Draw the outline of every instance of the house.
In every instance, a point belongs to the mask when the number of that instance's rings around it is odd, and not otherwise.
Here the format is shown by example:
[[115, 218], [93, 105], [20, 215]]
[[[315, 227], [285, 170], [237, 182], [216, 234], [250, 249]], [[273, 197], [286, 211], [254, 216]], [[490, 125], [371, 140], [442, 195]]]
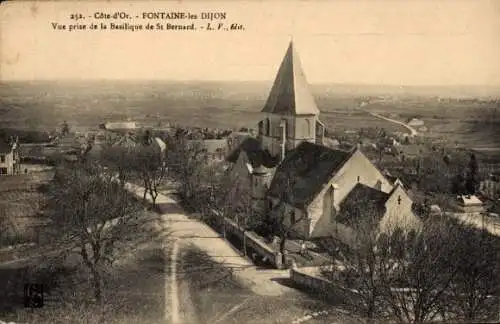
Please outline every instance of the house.
[[8, 142], [1, 140], [0, 143], [0, 175], [7, 175], [18, 174], [20, 171], [20, 161], [19, 146], [19, 142], [18, 138], [14, 139], [16, 140], [12, 139]]
[[194, 145], [200, 147], [203, 151], [208, 161], [222, 161], [226, 158], [228, 150], [228, 139], [224, 138], [225, 139], [211, 139], [189, 140], [187, 145]]
[[480, 187], [479, 191], [484, 195], [490, 198], [500, 197], [500, 181], [498, 181], [498, 177], [491, 175], [489, 178], [484, 180], [480, 182]]
[[[309, 239], [334, 235], [343, 226], [340, 220], [345, 214], [344, 202], [352, 199], [352, 195], [365, 191], [376, 198], [379, 209], [379, 223], [384, 229], [400, 225], [405, 227], [419, 222], [411, 210], [412, 201], [401, 184], [390, 182], [358, 148], [346, 150], [327, 147], [325, 141], [325, 126], [319, 118], [320, 112], [308, 87], [299, 58], [292, 43], [290, 43], [262, 111], [265, 116], [258, 124], [258, 132], [256, 137], [248, 136], [229, 154], [228, 161], [233, 163], [231, 171], [246, 175], [251, 179], [253, 206], [256, 212], [263, 212], [269, 217], [285, 216], [285, 223], [292, 227], [295, 236], [305, 239]], [[367, 207], [369, 202], [362, 199], [358, 204]]]
[[108, 122], [103, 125], [106, 130], [120, 132], [128, 132], [136, 130], [138, 128], [136, 123], [131, 121], [128, 121], [124, 122]]
[[408, 121], [408, 125], [411, 126], [416, 127], [420, 126], [424, 126], [424, 121], [421, 120], [416, 118], [412, 118], [412, 119]]
[[461, 196], [457, 196], [457, 204], [460, 210], [465, 213], [479, 213], [484, 212], [485, 209], [483, 203], [477, 196], [473, 195], [459, 195]]
[[[370, 161], [358, 148], [350, 151], [335, 150], [313, 143], [303, 142], [279, 165], [272, 180], [268, 194], [269, 208], [275, 213], [283, 213], [289, 215], [289, 223], [302, 222], [296, 226], [295, 234], [300, 238], [314, 238], [328, 236], [336, 232], [346, 233], [342, 230], [347, 226], [338, 219], [345, 217], [346, 209], [346, 202], [353, 201], [353, 197], [358, 197], [357, 204], [365, 210], [370, 210], [367, 199], [377, 196], [381, 207], [379, 217], [381, 226], [387, 229], [398, 226], [416, 225], [418, 221], [411, 211], [412, 201], [402, 186], [397, 183], [393, 185]], [[366, 195], [358, 195], [363, 189]]]

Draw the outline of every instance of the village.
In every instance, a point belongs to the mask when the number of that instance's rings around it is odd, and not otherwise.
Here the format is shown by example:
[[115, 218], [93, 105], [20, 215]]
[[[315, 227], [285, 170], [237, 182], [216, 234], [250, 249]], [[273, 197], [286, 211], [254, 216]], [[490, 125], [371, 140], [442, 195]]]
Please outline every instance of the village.
[[[500, 250], [500, 163], [492, 161], [482, 162], [480, 153], [428, 139], [425, 122], [417, 118], [370, 112], [370, 105], [382, 99], [368, 97], [355, 109], [400, 126], [407, 131], [389, 131], [382, 128], [365, 128], [356, 131], [328, 129], [311, 93], [295, 45], [290, 41], [261, 113], [262, 119], [257, 125], [236, 129], [215, 129], [182, 125], [142, 125], [132, 120], [107, 121], [84, 133], [74, 131], [66, 121], [42, 143], [28, 143], [13, 133], [0, 146], [0, 201], [4, 218], [15, 214], [14, 220], [2, 223], [0, 261], [10, 267], [30, 260], [45, 240], [51, 244], [43, 253], [53, 253], [53, 244], [67, 252], [72, 244], [51, 241], [55, 232], [43, 233], [48, 224], [58, 224], [73, 239], [80, 239], [79, 253], [87, 266], [95, 300], [99, 301], [106, 293], [102, 279], [107, 266], [104, 259], [117, 251], [116, 245], [138, 207], [156, 221], [168, 243], [169, 312], [164, 318], [172, 323], [189, 323], [195, 310], [183, 309], [177, 267], [182, 263], [179, 251], [191, 244], [206, 252], [241, 282], [252, 281], [251, 290], [261, 296], [301, 291], [331, 306], [289, 320], [293, 323], [336, 322], [320, 318], [329, 314], [339, 322], [347, 322], [347, 315], [373, 323], [479, 322], [500, 320]], [[80, 216], [86, 230], [82, 236], [81, 224], [67, 215]], [[338, 312], [338, 304], [348, 311]]]

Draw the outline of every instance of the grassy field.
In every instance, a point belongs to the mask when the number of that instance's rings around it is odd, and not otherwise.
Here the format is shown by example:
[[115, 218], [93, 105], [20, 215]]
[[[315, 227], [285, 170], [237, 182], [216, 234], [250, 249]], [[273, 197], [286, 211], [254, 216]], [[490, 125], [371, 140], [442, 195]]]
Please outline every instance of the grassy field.
[[[0, 233], [0, 248], [10, 245], [22, 243], [37, 242], [44, 238], [39, 235], [39, 226], [44, 224], [45, 220], [39, 216], [39, 210], [44, 199], [44, 195], [38, 190], [39, 187], [54, 176], [54, 173], [51, 169], [27, 174], [2, 176], [0, 180], [0, 219], [2, 231]], [[32, 170], [33, 166], [24, 165], [23, 168]], [[0, 251], [0, 260], [2, 257], [2, 251]]]
[[[260, 111], [264, 105], [271, 83], [179, 82], [141, 82], [119, 81], [71, 82], [48, 82], [16, 83], [0, 83], [0, 128], [21, 128], [27, 130], [54, 130], [66, 119], [73, 131], [83, 131], [89, 128], [95, 128], [101, 123], [129, 118], [145, 125], [164, 125], [168, 123], [215, 128], [227, 128], [256, 127], [256, 123], [262, 118]], [[364, 108], [387, 115], [395, 115], [397, 119], [404, 121], [412, 117], [422, 118], [428, 128], [427, 136], [444, 138], [452, 142], [460, 142], [464, 145], [486, 147], [499, 146], [499, 115], [495, 115], [498, 102], [482, 103], [476, 101], [438, 100], [430, 89], [424, 89], [424, 95], [415, 96], [398, 89], [391, 89], [396, 95], [391, 100], [372, 103]], [[320, 117], [332, 131], [353, 130], [365, 127], [377, 127], [392, 131], [405, 131], [401, 126], [373, 117], [356, 109], [368, 95], [383, 95], [382, 89], [373, 89], [361, 86], [345, 87], [339, 85], [330, 87], [320, 86], [310, 86], [321, 111]]]
[[[158, 323], [163, 321], [165, 309], [164, 265], [169, 257], [163, 251], [163, 241], [158, 237], [161, 233], [152, 232], [153, 228], [151, 225], [157, 216], [146, 212], [137, 224], [137, 230], [128, 243], [135, 248], [125, 249], [115, 266], [109, 268], [104, 277], [104, 306], [102, 307], [93, 301], [89, 271], [83, 266], [79, 254], [72, 254], [64, 258], [55, 256], [38, 259], [30, 263], [0, 267], [0, 319], [22, 323], [127, 323]], [[23, 308], [23, 286], [28, 283], [44, 284], [45, 304], [43, 308], [35, 309]]]
[[441, 138], [451, 143], [457, 143], [471, 148], [492, 147], [500, 147], [500, 108], [496, 102], [478, 102], [440, 101], [430, 98], [419, 98], [411, 100], [401, 100], [394, 103], [390, 102], [377, 103], [369, 105], [369, 109], [405, 122], [409, 119], [415, 117], [423, 120], [428, 130], [424, 132], [425, 136], [433, 138]]
[[[45, 82], [36, 83], [16, 83], [0, 84], [0, 114], [2, 121], [0, 127], [47, 130], [57, 128], [65, 119], [74, 131], [94, 127], [103, 122], [130, 118], [143, 124], [176, 123], [195, 126], [228, 128], [255, 127], [257, 122], [262, 118], [260, 111], [264, 105], [269, 90], [267, 84], [253, 83], [246, 84], [190, 83], [168, 83], [154, 82], [150, 83], [112, 82], [70, 83], [65, 84]], [[353, 111], [359, 104], [359, 98], [352, 95], [332, 95], [324, 90], [314, 88], [316, 101], [322, 113], [322, 119], [331, 127], [346, 129], [354, 129], [364, 127], [373, 127], [394, 128], [392, 124], [363, 113]]]

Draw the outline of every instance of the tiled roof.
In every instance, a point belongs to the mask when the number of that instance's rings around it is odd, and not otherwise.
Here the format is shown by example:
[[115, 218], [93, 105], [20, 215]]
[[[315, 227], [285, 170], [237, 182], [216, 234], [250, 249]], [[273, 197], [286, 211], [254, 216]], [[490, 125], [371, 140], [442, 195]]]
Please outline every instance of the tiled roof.
[[247, 155], [250, 161], [251, 166], [255, 169], [261, 166], [268, 168], [273, 168], [279, 163], [279, 159], [272, 157], [268, 151], [263, 149], [261, 145], [260, 141], [255, 138], [251, 137], [246, 137], [240, 144], [232, 153], [228, 156], [227, 161], [234, 163], [236, 162], [241, 152], [244, 151]]
[[357, 223], [362, 219], [369, 220], [371, 215], [375, 219], [371, 219], [378, 222], [384, 214], [386, 209], [385, 204], [391, 194], [386, 193], [360, 183], [358, 183], [349, 193], [340, 204], [340, 212], [336, 219], [339, 222], [349, 226], [352, 226]]
[[341, 206], [344, 204], [354, 203], [358, 203], [360, 202], [365, 203], [369, 202], [374, 203], [378, 205], [382, 205], [386, 202], [390, 195], [390, 194], [384, 192], [360, 183], [355, 185], [355, 186], [344, 199], [341, 204]]
[[273, 84], [269, 95], [262, 112], [269, 113], [289, 115], [318, 115], [319, 111], [312, 95], [308, 88], [308, 85], [304, 73], [302, 69], [300, 60], [292, 42], [291, 42], [280, 66]]
[[328, 148], [324, 146], [315, 144], [308, 142], [303, 142], [294, 150], [289, 152], [278, 168], [271, 184], [269, 194], [298, 208], [306, 207], [319, 193], [323, 187], [340, 169], [349, 159], [352, 155], [353, 151], [350, 152]]

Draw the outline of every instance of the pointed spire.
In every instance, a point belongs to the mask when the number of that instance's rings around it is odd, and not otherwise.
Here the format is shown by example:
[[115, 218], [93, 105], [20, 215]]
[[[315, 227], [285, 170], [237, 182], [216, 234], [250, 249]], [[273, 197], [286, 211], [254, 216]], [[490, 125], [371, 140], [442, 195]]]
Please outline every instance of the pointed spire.
[[308, 88], [308, 84], [301, 66], [299, 57], [294, 47], [292, 37], [291, 38], [289, 46], [280, 66], [266, 103], [262, 112], [284, 115], [318, 115], [319, 111], [312, 95]]

